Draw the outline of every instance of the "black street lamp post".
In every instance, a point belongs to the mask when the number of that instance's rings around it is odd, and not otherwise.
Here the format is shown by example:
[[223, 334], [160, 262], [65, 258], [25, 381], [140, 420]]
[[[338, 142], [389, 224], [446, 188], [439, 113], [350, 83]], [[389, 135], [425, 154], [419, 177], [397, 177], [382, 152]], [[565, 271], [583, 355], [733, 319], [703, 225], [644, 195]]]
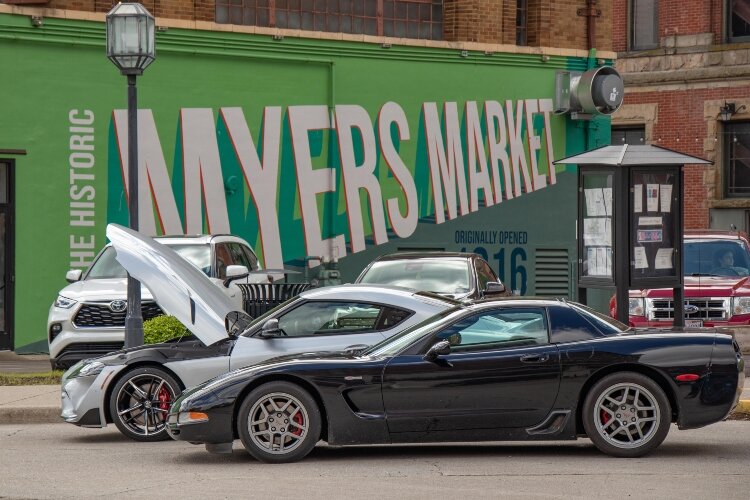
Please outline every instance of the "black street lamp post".
[[[155, 18], [139, 3], [119, 3], [106, 14], [106, 30], [107, 56], [128, 79], [128, 130], [127, 134], [128, 146], [128, 197], [129, 227], [135, 230], [139, 229], [138, 214], [138, 170], [136, 77], [142, 74], [144, 70], [155, 58]], [[140, 283], [128, 274], [127, 289], [127, 310], [125, 324], [125, 348], [143, 345], [143, 321], [141, 307], [141, 292]]]

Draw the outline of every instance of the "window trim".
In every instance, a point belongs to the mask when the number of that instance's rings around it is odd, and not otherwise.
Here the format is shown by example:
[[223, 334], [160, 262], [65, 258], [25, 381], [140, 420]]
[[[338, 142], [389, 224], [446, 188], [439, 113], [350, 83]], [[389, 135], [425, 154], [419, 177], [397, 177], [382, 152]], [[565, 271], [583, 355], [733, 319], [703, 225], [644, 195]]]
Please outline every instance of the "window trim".
[[732, 36], [732, 16], [733, 18], [732, 4], [733, 0], [725, 0], [724, 5], [725, 18], [724, 21], [725, 36], [724, 36], [726, 43], [741, 43], [750, 41], [750, 35], [740, 36]]
[[654, 29], [653, 33], [655, 41], [653, 43], [639, 46], [636, 45], [635, 15], [635, 11], [637, 0], [628, 0], [628, 21], [627, 25], [628, 31], [628, 39], [627, 43], [628, 47], [628, 51], [636, 51], [651, 50], [659, 47], [659, 0], [654, 0], [654, 10], [653, 14], [654, 22]]
[[[721, 135], [723, 139], [721, 146], [722, 150], [721, 155], [721, 159], [722, 163], [721, 168], [723, 195], [725, 199], [737, 199], [750, 198], [750, 185], [746, 186], [747, 193], [734, 194], [730, 192], [730, 180], [731, 152], [733, 140], [732, 137], [736, 133], [729, 129], [743, 125], [750, 126], [750, 121], [740, 120], [733, 120], [722, 124], [723, 130]], [[750, 128], [748, 128], [747, 136], [750, 137]]]

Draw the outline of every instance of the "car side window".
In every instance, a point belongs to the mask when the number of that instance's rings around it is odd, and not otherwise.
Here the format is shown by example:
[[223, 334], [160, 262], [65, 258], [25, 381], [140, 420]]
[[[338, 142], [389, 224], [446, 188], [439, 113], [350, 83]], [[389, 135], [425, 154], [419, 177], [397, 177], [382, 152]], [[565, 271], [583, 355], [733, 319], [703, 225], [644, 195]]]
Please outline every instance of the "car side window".
[[241, 249], [245, 254], [247, 259], [250, 264], [249, 270], [251, 271], [258, 270], [259, 266], [258, 263], [258, 258], [253, 251], [253, 250], [246, 246], [240, 244]]
[[318, 335], [331, 335], [356, 332], [370, 332], [378, 329], [378, 325], [383, 307], [366, 303], [310, 301], [300, 305], [279, 318], [279, 327], [286, 337], [296, 337]]
[[451, 344], [451, 349], [456, 352], [472, 350], [498, 349], [523, 346], [544, 345], [549, 342], [547, 322], [544, 308], [508, 308], [484, 311], [463, 319], [445, 329], [437, 335], [438, 340], [448, 340]]
[[234, 265], [234, 261], [228, 245], [227, 243], [217, 243], [215, 247], [216, 277], [222, 280], [226, 278], [226, 268], [230, 265]]
[[588, 322], [577, 312], [570, 307], [561, 305], [548, 308], [551, 326], [551, 343], [559, 343], [572, 342], [601, 337], [601, 333]]
[[499, 281], [495, 274], [490, 267], [486, 261], [482, 260], [477, 260], [475, 265], [479, 284], [479, 290], [485, 290], [488, 282]]
[[229, 248], [230, 252], [234, 265], [241, 265], [246, 267], [249, 271], [253, 269], [246, 255], [243, 251], [242, 246], [238, 243], [229, 243]]

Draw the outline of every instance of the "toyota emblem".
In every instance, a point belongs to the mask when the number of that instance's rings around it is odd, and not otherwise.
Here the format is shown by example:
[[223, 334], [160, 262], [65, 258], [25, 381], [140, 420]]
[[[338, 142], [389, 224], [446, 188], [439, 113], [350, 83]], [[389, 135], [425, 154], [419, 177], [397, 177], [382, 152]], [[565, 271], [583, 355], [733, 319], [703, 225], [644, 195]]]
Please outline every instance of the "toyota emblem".
[[127, 302], [124, 300], [114, 300], [109, 304], [109, 308], [114, 312], [120, 313], [121, 312], [125, 311], [127, 307]]

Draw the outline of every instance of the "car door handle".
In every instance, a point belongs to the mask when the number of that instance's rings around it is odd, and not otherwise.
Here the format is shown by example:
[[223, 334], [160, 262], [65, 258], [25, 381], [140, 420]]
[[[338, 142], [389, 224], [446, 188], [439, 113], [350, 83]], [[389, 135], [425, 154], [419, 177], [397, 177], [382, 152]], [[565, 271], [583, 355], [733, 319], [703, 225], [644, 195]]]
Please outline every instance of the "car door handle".
[[523, 363], [539, 363], [546, 362], [550, 357], [546, 354], [527, 354], [520, 357], [520, 361]]

